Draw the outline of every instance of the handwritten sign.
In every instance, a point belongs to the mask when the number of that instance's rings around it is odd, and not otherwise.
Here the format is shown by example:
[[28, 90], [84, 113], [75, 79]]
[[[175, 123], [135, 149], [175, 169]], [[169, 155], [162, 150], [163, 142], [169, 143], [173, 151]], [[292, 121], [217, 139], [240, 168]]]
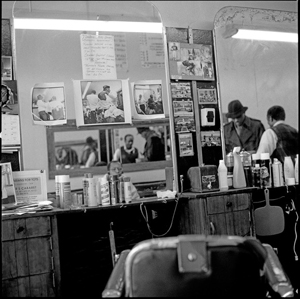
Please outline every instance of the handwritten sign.
[[2, 127], [3, 129], [1, 137], [2, 137], [2, 146], [16, 145], [20, 145], [20, 132], [19, 115], [16, 115], [2, 114]]
[[115, 50], [114, 43], [114, 37], [111, 35], [100, 35], [80, 34], [81, 42], [81, 49], [83, 76], [84, 79], [117, 79], [116, 68]]

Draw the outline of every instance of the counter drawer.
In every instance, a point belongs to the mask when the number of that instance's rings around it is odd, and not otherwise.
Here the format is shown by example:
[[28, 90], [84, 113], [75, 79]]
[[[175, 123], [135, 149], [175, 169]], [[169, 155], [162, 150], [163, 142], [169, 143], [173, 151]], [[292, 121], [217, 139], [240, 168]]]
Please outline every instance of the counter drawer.
[[51, 236], [51, 230], [50, 217], [39, 217], [23, 218], [11, 220], [2, 220], [2, 241], [14, 240], [21, 239], [25, 239], [33, 237], [47, 236]]
[[240, 211], [244, 210], [249, 209], [250, 205], [250, 194], [233, 194], [229, 195], [217, 196], [211, 197], [207, 197], [206, 200], [207, 211], [208, 215], [213, 214], [223, 213], [235, 211]]

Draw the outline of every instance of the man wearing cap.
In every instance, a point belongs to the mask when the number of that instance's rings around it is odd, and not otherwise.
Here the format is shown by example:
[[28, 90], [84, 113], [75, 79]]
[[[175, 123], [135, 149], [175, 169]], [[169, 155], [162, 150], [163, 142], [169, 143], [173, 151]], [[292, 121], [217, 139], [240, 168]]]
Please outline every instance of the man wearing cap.
[[260, 140], [262, 135], [265, 130], [263, 125], [260, 120], [254, 119], [246, 116], [245, 111], [249, 108], [243, 106], [239, 100], [232, 100], [228, 105], [228, 112], [226, 115], [227, 118], [231, 118], [232, 121], [224, 125], [224, 132], [225, 142], [226, 154], [230, 152], [235, 147], [239, 146], [246, 151], [250, 152], [256, 152], [258, 148]]
[[284, 163], [284, 156], [291, 156], [292, 160], [295, 161], [296, 154], [300, 153], [299, 152], [299, 135], [298, 131], [294, 128], [285, 123], [285, 111], [283, 107], [275, 105], [269, 108], [267, 112], [267, 121], [270, 127], [263, 133], [257, 152], [258, 154], [265, 153], [269, 153], [271, 158], [276, 158], [282, 163]]

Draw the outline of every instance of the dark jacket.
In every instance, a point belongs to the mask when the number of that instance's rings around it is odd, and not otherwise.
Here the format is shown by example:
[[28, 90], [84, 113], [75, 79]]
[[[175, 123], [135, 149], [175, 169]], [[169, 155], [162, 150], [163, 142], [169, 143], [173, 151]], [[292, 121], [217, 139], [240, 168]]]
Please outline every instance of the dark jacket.
[[129, 153], [125, 151], [124, 146], [121, 146], [121, 151], [120, 149], [121, 155], [121, 162], [122, 164], [129, 163], [135, 163], [136, 158], [138, 158], [138, 152], [137, 148], [133, 148], [135, 149], [133, 151]]
[[260, 120], [255, 119], [245, 116], [245, 119], [240, 136], [237, 133], [233, 121], [230, 122], [224, 125], [224, 132], [225, 144], [226, 154], [230, 152], [235, 147], [239, 146], [246, 151], [257, 151], [262, 134], [265, 130], [263, 125]]
[[297, 153], [299, 153], [299, 147], [298, 149], [299, 143], [299, 135], [297, 130], [290, 126], [284, 123], [281, 123], [271, 128], [275, 133], [277, 135], [278, 139], [276, 146], [276, 148], [273, 153], [272, 152], [271, 159], [276, 158], [282, 163], [284, 163], [284, 157], [287, 156], [291, 156], [294, 161], [295, 158]]
[[154, 132], [156, 131], [149, 130], [146, 134], [146, 141], [144, 149], [144, 156], [146, 157], [148, 161], [158, 161], [165, 160], [165, 152], [164, 143], [163, 143], [161, 138]]

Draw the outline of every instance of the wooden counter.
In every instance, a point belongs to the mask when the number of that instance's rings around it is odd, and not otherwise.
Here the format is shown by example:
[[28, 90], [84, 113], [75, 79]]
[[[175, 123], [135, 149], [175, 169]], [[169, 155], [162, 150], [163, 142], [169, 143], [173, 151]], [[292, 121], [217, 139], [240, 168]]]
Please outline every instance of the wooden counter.
[[2, 296], [48, 296], [73, 296], [77, 297], [100, 296], [112, 270], [112, 261], [109, 238], [110, 223], [113, 224], [117, 254], [126, 249], [130, 249], [140, 241], [154, 237], [175, 236], [182, 234], [220, 234], [255, 235], [255, 227], [252, 215], [252, 195], [256, 188], [233, 189], [225, 192], [195, 193], [183, 193], [177, 198], [161, 200], [154, 198], [147, 198], [128, 204], [118, 204], [114, 206], [90, 207], [74, 210], [66, 210], [58, 209], [19, 216], [2, 216]]

